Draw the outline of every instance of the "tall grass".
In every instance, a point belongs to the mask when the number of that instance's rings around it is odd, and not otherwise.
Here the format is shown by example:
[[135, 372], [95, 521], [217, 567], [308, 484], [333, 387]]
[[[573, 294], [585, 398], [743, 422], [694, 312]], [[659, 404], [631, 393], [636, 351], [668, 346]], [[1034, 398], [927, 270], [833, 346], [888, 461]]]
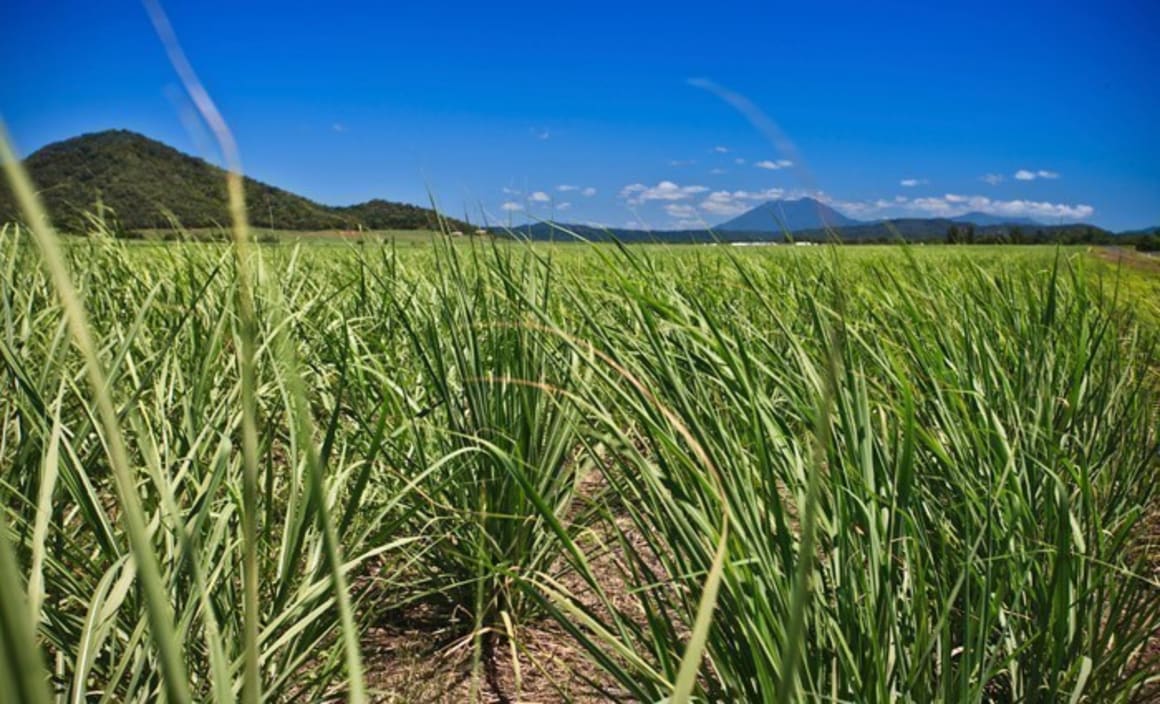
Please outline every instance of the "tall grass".
[[[75, 702], [94, 695], [113, 700], [236, 700], [246, 685], [247, 661], [261, 667], [261, 696], [281, 692], [311, 699], [331, 692], [342, 663], [328, 654], [350, 652], [336, 643], [335, 605], [347, 597], [340, 578], [376, 549], [348, 539], [349, 562], [336, 564], [339, 539], [328, 520], [354, 467], [321, 468], [310, 430], [314, 409], [305, 408], [301, 373], [286, 363], [293, 352], [269, 347], [295, 320], [291, 313], [266, 317], [253, 336], [263, 341], [252, 382], [247, 381], [233, 352], [245, 334], [235, 313], [237, 278], [219, 252], [204, 256], [162, 256], [167, 272], [131, 267], [126, 249], [98, 230], [84, 245], [60, 249], [47, 227], [35, 234], [48, 267], [41, 269], [21, 229], [6, 228], [3, 351], [6, 380], [2, 443], [5, 453], [4, 502], [20, 554], [30, 556], [29, 598], [52, 669], [53, 688]], [[246, 497], [244, 461], [234, 448], [243, 431], [242, 398], [249, 383], [264, 424], [258, 450], [267, 465], [263, 498]], [[241, 525], [246, 510], [263, 511], [265, 520], [252, 537]], [[261, 590], [260, 613], [238, 608], [251, 584]], [[244, 636], [255, 620], [262, 624], [255, 641]], [[243, 575], [252, 560], [260, 585]], [[16, 643], [10, 652], [37, 652], [34, 646]], [[259, 306], [277, 309], [278, 301], [258, 297]], [[78, 343], [76, 354], [66, 344], [70, 329]], [[88, 375], [92, 397], [77, 383]], [[354, 623], [345, 625], [356, 648]]]
[[[574, 454], [579, 416], [573, 404], [560, 399], [585, 380], [572, 352], [565, 345], [527, 325], [536, 310], [550, 309], [551, 275], [529, 254], [494, 248], [485, 267], [475, 258], [469, 272], [455, 248], [440, 248], [433, 285], [420, 284], [395, 303], [397, 324], [402, 328], [419, 372], [417, 382], [406, 400], [408, 407], [424, 409], [413, 415], [405, 457], [396, 457], [396, 467], [429, 467], [438, 457], [458, 456], [442, 473], [429, 475], [419, 493], [425, 502], [411, 506], [410, 527], [430, 534], [436, 541], [427, 557], [435, 578], [447, 589], [459, 592], [457, 603], [474, 603], [478, 618], [485, 626], [496, 627], [501, 611], [523, 618], [528, 608], [523, 592], [510, 586], [520, 571], [538, 572], [550, 567], [559, 549], [532, 501], [541, 501], [555, 519], [570, 508], [576, 480]], [[532, 492], [525, 491], [522, 481], [531, 482]]]
[[0, 619], [0, 676], [27, 700], [312, 700], [348, 698], [363, 682], [349, 655], [366, 629], [420, 606], [451, 623], [458, 642], [471, 644], [477, 673], [538, 620], [558, 621], [607, 698], [739, 701], [1126, 701], [1142, 692], [1157, 665], [1138, 658], [1160, 621], [1160, 593], [1141, 543], [1157, 472], [1156, 335], [1076, 253], [1016, 249], [968, 255], [941, 248], [806, 251], [589, 247], [447, 241], [399, 252], [388, 246], [252, 247], [248, 275], [234, 248], [212, 244], [134, 245], [113, 240], [96, 219], [90, 232], [53, 249], [54, 233], [7, 227], [0, 236]]
[[[578, 294], [573, 300], [588, 322], [582, 332], [608, 361], [593, 367], [603, 382], [588, 398], [607, 434], [617, 437], [605, 475], [631, 528], [609, 519], [608, 528], [625, 555], [624, 578], [637, 598], [637, 610], [594, 613], [549, 579], [539, 586], [558, 617], [641, 700], [659, 700], [672, 692], [687, 637], [697, 620], [707, 575], [721, 579], [696, 692], [707, 700], [1125, 701], [1155, 672], [1133, 662], [1160, 618], [1160, 591], [1133, 542], [1154, 499], [1157, 449], [1155, 392], [1144, 381], [1156, 359], [1154, 335], [1120, 327], [1078, 270], [1082, 263], [1057, 260], [1003, 272], [935, 267], [913, 260], [872, 265], [856, 280], [837, 278], [831, 266], [791, 273], [735, 260], [737, 288], [727, 296], [706, 296], [701, 282], [648, 276], [649, 265], [638, 266], [627, 278], [648, 283], [627, 304], [633, 325], [610, 327], [598, 319], [599, 298]], [[803, 523], [816, 507], [819, 532], [816, 549], [807, 539]], [[839, 284], [855, 312], [824, 303]], [[723, 568], [717, 568], [717, 541], [729, 545]], [[805, 601], [796, 578], [809, 573]], [[603, 652], [633, 653], [617, 661]]]

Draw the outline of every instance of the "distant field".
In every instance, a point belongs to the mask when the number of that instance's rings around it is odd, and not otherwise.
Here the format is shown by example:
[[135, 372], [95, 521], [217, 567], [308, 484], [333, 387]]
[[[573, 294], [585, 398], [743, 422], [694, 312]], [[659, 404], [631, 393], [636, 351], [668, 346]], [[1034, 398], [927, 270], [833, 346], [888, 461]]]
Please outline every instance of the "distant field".
[[[0, 237], [0, 504], [11, 550], [0, 554], [4, 605], [35, 633], [21, 643], [31, 668], [68, 699], [231, 701], [250, 675], [268, 701], [343, 699], [362, 690], [380, 701], [660, 701], [689, 691], [702, 701], [849, 701], [1128, 701], [1154, 692], [1160, 607], [1156, 516], [1160, 276], [1141, 258], [1124, 264], [1103, 249], [999, 246], [758, 247], [542, 244], [383, 231], [361, 241], [337, 233], [272, 233], [280, 242], [239, 261], [230, 245], [72, 239], [64, 252], [87, 316], [92, 346], [72, 344], [58, 292], [26, 236], [7, 228]], [[104, 415], [79, 348], [96, 355], [111, 406]]]
[[1160, 325], [1160, 255], [1142, 253], [1116, 247], [1106, 247], [1089, 250], [1092, 258], [1100, 262], [1095, 268], [1099, 276], [1122, 286], [1122, 298], [1154, 322]]
[[[251, 230], [252, 237], [259, 241], [298, 242], [321, 241], [358, 241], [395, 240], [401, 243], [419, 242], [428, 244], [438, 233], [428, 230], [327, 230], [310, 231], [290, 230], [274, 230], [256, 227]], [[194, 228], [179, 234], [172, 230], [139, 230], [135, 233], [147, 241], [166, 241], [176, 239], [212, 240], [227, 241], [230, 236], [227, 230], [205, 228]]]

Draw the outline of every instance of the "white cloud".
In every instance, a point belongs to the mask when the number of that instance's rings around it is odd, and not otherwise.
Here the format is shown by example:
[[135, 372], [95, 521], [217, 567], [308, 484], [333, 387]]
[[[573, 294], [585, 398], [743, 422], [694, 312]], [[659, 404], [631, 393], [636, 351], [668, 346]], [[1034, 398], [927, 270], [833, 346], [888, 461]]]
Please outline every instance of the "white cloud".
[[729, 191], [718, 191], [710, 194], [705, 200], [700, 203], [700, 208], [707, 213], [720, 216], [732, 216], [741, 214], [751, 207], [748, 203], [734, 199]]
[[744, 165], [746, 162], [745, 158], [738, 157], [734, 159], [735, 164], [740, 165]]
[[332, 130], [337, 133], [342, 133], [347, 131], [347, 127], [342, 123], [337, 122], [332, 125]]
[[705, 212], [713, 215], [728, 216], [737, 215], [751, 209], [755, 203], [783, 198], [787, 193], [781, 188], [771, 188], [760, 191], [727, 191], [723, 190], [710, 193], [698, 206]]
[[503, 187], [502, 192], [507, 195], [520, 195], [521, 191], [520, 190], [507, 187]]
[[669, 163], [670, 166], [675, 167], [683, 167], [697, 164], [695, 160], [671, 160]]
[[1034, 171], [1026, 169], [1019, 169], [1014, 175], [1015, 179], [1023, 181], [1029, 181], [1037, 179], [1057, 179], [1061, 176], [1058, 172], [1042, 169]]
[[979, 178], [980, 180], [993, 186], [997, 185], [1005, 180], [1005, 175], [993, 173], [988, 173]]
[[942, 198], [936, 197], [915, 198], [904, 205], [905, 210], [914, 211], [926, 215], [938, 217], [949, 217], [954, 215], [961, 214], [966, 211], [960, 207], [953, 205]]
[[712, 168], [709, 173], [713, 175], [722, 175], [727, 173], [727, 170], [720, 168]]
[[640, 183], [631, 184], [622, 188], [619, 195], [632, 205], [636, 205], [650, 201], [672, 201], [688, 199], [694, 195], [707, 191], [706, 187], [698, 185], [681, 186], [671, 181], [660, 181], [656, 186], [650, 187]]
[[972, 201], [972, 208], [978, 207], [985, 212], [991, 212], [995, 214], [1013, 216], [1037, 217], [1041, 218], [1086, 220], [1096, 212], [1092, 206], [1084, 204], [1055, 204], [1048, 202], [1039, 202], [1020, 200], [998, 201], [986, 203], [976, 203]]
[[666, 213], [675, 218], [690, 219], [697, 217], [697, 210], [695, 206], [687, 204], [675, 203], [670, 203], [665, 206]]
[[586, 187], [582, 188], [579, 186], [566, 184], [557, 186], [555, 190], [562, 192], [577, 192], [586, 197], [594, 196], [598, 191], [592, 187]]
[[542, 141], [550, 139], [551, 133], [548, 128], [540, 128], [534, 127], [529, 130], [532, 135], [537, 139]]
[[754, 163], [754, 166], [764, 169], [775, 170], [791, 167], [794, 163], [789, 160], [782, 159], [777, 161], [765, 160]]
[[907, 178], [903, 179], [899, 182], [901, 186], [906, 187], [914, 187], [928, 183], [927, 179]]
[[845, 216], [856, 218], [871, 218], [882, 210], [896, 206], [897, 202], [883, 199], [879, 199], [872, 201], [845, 201], [834, 198], [822, 192], [803, 194], [817, 200], [833, 208]]
[[508, 212], [516, 212], [523, 211], [524, 207], [520, 203], [512, 201], [508, 201], [501, 204], [501, 209]]
[[981, 212], [999, 216], [1035, 218], [1047, 220], [1067, 219], [1072, 220], [1086, 220], [1094, 214], [1095, 210], [1092, 206], [1085, 204], [1069, 204], [1022, 200], [994, 200], [986, 196], [974, 195], [945, 194], [941, 197], [918, 198], [901, 203], [901, 207], [907, 210], [938, 217], [952, 217], [969, 212]]
[[722, 146], [717, 146], [712, 150], [717, 153], [727, 153], [730, 151], [728, 147]]
[[555, 205], [555, 208], [560, 211], [569, 210], [573, 205], [569, 202], [560, 202]]
[[529, 199], [530, 201], [538, 203], [546, 203], [551, 201], [551, 197], [546, 193], [542, 191], [537, 191], [530, 194]]

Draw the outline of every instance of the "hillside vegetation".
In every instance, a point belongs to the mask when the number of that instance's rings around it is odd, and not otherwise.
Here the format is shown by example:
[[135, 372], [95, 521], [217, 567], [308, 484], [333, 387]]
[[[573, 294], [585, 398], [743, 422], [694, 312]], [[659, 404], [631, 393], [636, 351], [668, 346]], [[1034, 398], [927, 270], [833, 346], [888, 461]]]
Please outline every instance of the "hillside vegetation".
[[[112, 130], [81, 136], [45, 146], [28, 157], [24, 162], [55, 224], [64, 231], [77, 232], [86, 229], [89, 211], [102, 210], [108, 222], [121, 231], [168, 228], [177, 224], [185, 228], [209, 228], [229, 223], [225, 174], [221, 168], [142, 135], [124, 130]], [[432, 209], [377, 199], [352, 206], [330, 207], [253, 179], [245, 179], [246, 199], [256, 224], [273, 229], [293, 230], [362, 229], [380, 230], [439, 229], [439, 218]], [[6, 182], [0, 183], [0, 223], [23, 220]], [[450, 227], [466, 231], [467, 225], [454, 221]]]

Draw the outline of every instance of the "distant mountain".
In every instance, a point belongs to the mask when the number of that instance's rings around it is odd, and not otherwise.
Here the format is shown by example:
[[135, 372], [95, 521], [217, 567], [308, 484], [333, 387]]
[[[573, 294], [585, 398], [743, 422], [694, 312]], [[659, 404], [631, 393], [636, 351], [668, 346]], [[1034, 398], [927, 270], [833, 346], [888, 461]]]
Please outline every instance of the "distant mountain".
[[1012, 217], [995, 215], [981, 212], [970, 212], [965, 214], [951, 218], [950, 220], [957, 223], [971, 224], [979, 226], [1006, 225], [1028, 226], [1032, 227], [1042, 224], [1032, 219], [1024, 217]]
[[952, 223], [967, 224], [978, 226], [1009, 226], [1034, 227], [1042, 225], [1031, 218], [999, 216], [980, 212], [972, 212], [947, 219], [940, 218], [885, 220], [865, 222], [849, 218], [831, 207], [812, 198], [807, 197], [796, 200], [777, 200], [764, 203], [714, 228], [720, 232], [756, 232], [780, 234], [785, 231], [796, 232], [812, 230], [823, 230], [827, 227], [845, 229], [877, 224], [918, 222], [931, 223], [935, 221], [946, 223], [945, 227]]
[[1160, 226], [1154, 226], [1133, 230], [1123, 231], [1117, 234], [1128, 236], [1137, 236], [1160, 235]]
[[[593, 242], [619, 241], [625, 243], [657, 242], [691, 244], [762, 242], [783, 242], [785, 238], [783, 232], [761, 231], [732, 231], [716, 229], [653, 231], [616, 228], [600, 228], [585, 225], [541, 222], [508, 228], [491, 228], [491, 232], [498, 236], [535, 240], [563, 242], [581, 240]], [[904, 218], [867, 223], [858, 223], [836, 229], [813, 228], [796, 230], [792, 234], [793, 240], [801, 242], [830, 242], [835, 231], [840, 241], [850, 243], [909, 241], [939, 243], [948, 241], [948, 234], [954, 233], [956, 241], [963, 241], [967, 234], [965, 224], [942, 218]], [[1015, 224], [974, 226], [975, 243], [1033, 242], [1090, 243], [1114, 242], [1117, 236], [1100, 228], [1083, 224], [1027, 227]]]
[[785, 231], [795, 232], [799, 230], [848, 227], [861, 224], [860, 222], [847, 217], [830, 207], [812, 198], [806, 197], [795, 200], [779, 200], [769, 201], [713, 228], [723, 232], [762, 232], [781, 233]]
[[870, 242], [899, 242], [1024, 243], [1047, 242], [1096, 244], [1115, 241], [1116, 236], [1106, 230], [1083, 223], [1044, 225], [1027, 218], [1011, 218], [974, 212], [953, 218], [901, 218], [864, 222], [849, 218], [811, 197], [786, 201], [770, 201], [716, 227], [687, 230], [641, 230], [543, 222], [507, 228], [491, 228], [492, 234], [535, 240], [573, 241], [577, 239], [596, 242], [615, 240], [622, 242], [712, 243], [783, 242], [787, 231], [796, 242], [828, 242], [836, 240], [849, 243]]
[[[111, 210], [116, 223], [124, 230], [168, 228], [173, 220], [190, 229], [229, 224], [225, 170], [145, 136], [121, 129], [82, 135], [46, 146], [29, 156], [24, 163], [54, 223], [64, 231], [80, 231], [86, 227], [84, 213], [91, 212], [98, 201]], [[438, 219], [431, 209], [380, 200], [344, 207], [327, 206], [247, 177], [244, 190], [253, 225], [288, 230], [365, 229], [435, 229]], [[5, 180], [0, 178], [0, 223], [23, 219]], [[465, 223], [451, 222], [452, 229], [465, 229]]]

